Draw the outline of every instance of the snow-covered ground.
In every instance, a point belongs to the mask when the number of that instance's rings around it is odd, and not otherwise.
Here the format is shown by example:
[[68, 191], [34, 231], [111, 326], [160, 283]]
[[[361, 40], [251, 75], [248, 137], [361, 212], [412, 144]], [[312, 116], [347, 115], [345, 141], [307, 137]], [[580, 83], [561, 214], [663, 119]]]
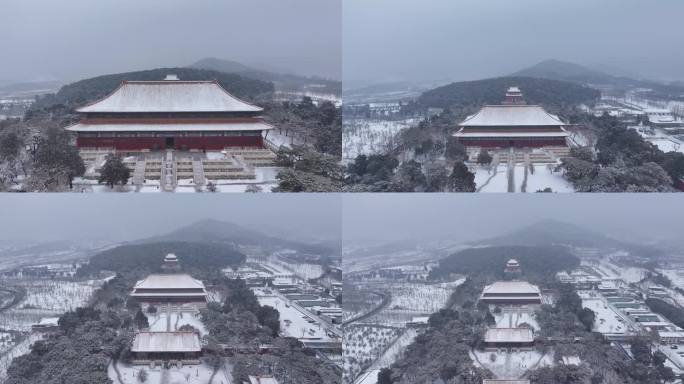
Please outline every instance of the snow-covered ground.
[[402, 355], [404, 351], [414, 340], [419, 333], [417, 329], [413, 328], [409, 328], [404, 331], [385, 351], [373, 364], [372, 368], [377, 369], [388, 367], [392, 364]]
[[343, 136], [342, 140], [343, 152], [343, 159], [350, 161], [362, 154], [370, 155], [380, 153], [389, 148], [388, 146], [396, 134], [402, 130], [418, 124], [419, 119], [412, 118], [403, 120], [355, 119], [345, 119], [343, 125]]
[[628, 283], [635, 283], [641, 281], [646, 276], [647, 272], [646, 270], [642, 268], [622, 266], [618, 266], [607, 260], [603, 260], [599, 265], [592, 265], [592, 268], [601, 274], [606, 278], [616, 279], [615, 278], [621, 279]]
[[[167, 369], [163, 369], [158, 366], [152, 369], [148, 366], [138, 365], [128, 365], [118, 362], [117, 367], [121, 375], [121, 382], [118, 378], [115, 370], [113, 364], [108, 365], [108, 375], [114, 383], [129, 384], [140, 384], [138, 377], [140, 370], [145, 370], [147, 374], [147, 379], [144, 383], [158, 384], [156, 383], [173, 384], [204, 384], [208, 383], [214, 372], [213, 368], [207, 364], [183, 366], [182, 368], [174, 367]], [[215, 374], [212, 383], [231, 383], [232, 378], [226, 369], [222, 367]]]
[[[525, 191], [531, 193], [550, 188], [552, 192], [562, 192], [560, 193], [574, 192], [572, 185], [558, 172], [553, 171], [556, 165], [555, 163], [543, 164], [545, 163], [534, 163], [534, 172], [528, 171]], [[491, 170], [487, 167], [481, 166], [476, 166], [473, 170], [475, 174], [475, 180], [477, 191], [487, 193], [503, 193], [508, 192], [509, 184], [508, 164], [499, 164], [496, 168]], [[525, 181], [525, 166], [522, 162], [515, 165], [513, 174], [515, 188], [515, 192], [522, 192]]]
[[345, 335], [343, 345], [344, 368], [343, 381], [350, 382], [356, 378], [363, 370], [369, 367], [402, 332], [399, 328], [384, 327], [373, 325], [345, 326]]
[[31, 325], [37, 323], [41, 318], [60, 315], [65, 312], [85, 305], [101, 282], [92, 280], [80, 282], [41, 280], [21, 280], [18, 284], [26, 289], [26, 297], [14, 307], [0, 313], [0, 329], [27, 332], [31, 330]]
[[315, 315], [299, 308], [291, 302], [280, 296], [272, 296], [260, 294], [256, 291], [259, 304], [270, 306], [278, 310], [280, 317], [281, 331], [284, 335], [302, 340], [334, 340], [328, 334], [324, 325]]
[[531, 326], [535, 332], [541, 328], [537, 323], [535, 314], [533, 310], [527, 308], [509, 309], [507, 308], [498, 313], [493, 313], [496, 323], [496, 328], [518, 328], [527, 325]]
[[592, 298], [582, 294], [582, 306], [591, 309], [596, 315], [593, 331], [605, 334], [624, 334], [628, 332], [628, 327], [620, 314], [613, 309], [606, 301], [599, 297]]
[[[25, 338], [16, 345], [5, 338], [2, 344], [3, 351], [0, 355], [0, 383], [5, 377], [6, 371], [14, 358], [29, 352], [31, 344], [42, 338], [43, 334], [31, 331], [31, 326], [39, 322], [41, 318], [59, 316], [65, 312], [85, 305], [89, 300], [95, 290], [102, 284], [103, 280], [93, 280], [78, 282], [55, 280], [41, 280], [34, 279], [12, 281], [13, 284], [23, 287], [26, 291], [26, 297], [15, 306], [0, 313], [0, 329], [11, 331], [21, 334]], [[5, 335], [6, 331], [0, 334]]]
[[[557, 164], [534, 164], [534, 173], [528, 173], [526, 190], [531, 193], [543, 190], [546, 188], [550, 188], [552, 192], [562, 192], [560, 193], [574, 192], [574, 189], [570, 183], [558, 172], [552, 172], [556, 165]], [[516, 174], [516, 182], [517, 186], [516, 190], [520, 190], [522, 183], [522, 179], [518, 180]], [[521, 168], [519, 164], [516, 168]]]
[[306, 280], [319, 278], [324, 272], [323, 268], [320, 264], [301, 263], [281, 260], [276, 254], [268, 259], [269, 265], [276, 268], [284, 273], [291, 273], [300, 278]]
[[414, 319], [418, 315], [429, 315], [443, 308], [456, 287], [463, 283], [466, 279], [458, 279], [451, 282], [434, 284], [418, 282], [382, 282], [382, 289], [391, 293], [391, 300], [387, 307], [359, 324], [345, 327], [345, 383], [357, 379], [356, 383], [375, 383], [372, 372], [391, 365], [401, 354], [417, 335], [418, 330], [406, 328], [406, 323]]
[[159, 307], [156, 313], [151, 314], [144, 310], [144, 312], [147, 316], [151, 331], [157, 332], [170, 331], [176, 331], [184, 325], [189, 325], [198, 330], [202, 337], [208, 333], [204, 325], [201, 321], [199, 311], [183, 311], [173, 310], [169, 312], [163, 308]]
[[471, 358], [485, 368], [489, 370], [499, 379], [515, 379], [519, 378], [528, 370], [549, 366], [553, 365], [553, 352], [548, 352], [544, 354], [536, 350], [515, 352], [481, 351], [473, 350], [471, 353]]

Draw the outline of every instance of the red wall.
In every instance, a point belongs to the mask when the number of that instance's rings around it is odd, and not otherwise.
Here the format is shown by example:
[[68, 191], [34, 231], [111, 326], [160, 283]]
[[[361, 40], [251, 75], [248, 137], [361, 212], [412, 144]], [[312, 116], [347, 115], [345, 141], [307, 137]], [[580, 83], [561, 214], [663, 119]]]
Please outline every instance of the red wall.
[[567, 146], [565, 139], [560, 139], [530, 140], [523, 139], [505, 140], [460, 140], [463, 145], [468, 146], [475, 146], [489, 148], [497, 147], [506, 148], [511, 147], [511, 141], [513, 142], [513, 146], [519, 148], [537, 148], [547, 146]]
[[[185, 146], [190, 149], [221, 150], [226, 147], [263, 147], [263, 138], [260, 136], [215, 136], [211, 137], [175, 137], [174, 142], [174, 149], [181, 149]], [[138, 150], [147, 149], [151, 150], [160, 149], [165, 149], [165, 137], [159, 137], [77, 137], [76, 143], [77, 147], [112, 147], [118, 150]]]

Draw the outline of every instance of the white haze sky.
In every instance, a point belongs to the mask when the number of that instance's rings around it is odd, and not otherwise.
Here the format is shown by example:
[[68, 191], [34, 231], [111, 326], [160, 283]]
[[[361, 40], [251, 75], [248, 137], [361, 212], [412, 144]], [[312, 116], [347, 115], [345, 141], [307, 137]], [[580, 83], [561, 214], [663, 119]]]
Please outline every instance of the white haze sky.
[[590, 65], [597, 64], [650, 78], [684, 80], [684, 49], [682, 45], [684, 34], [684, 1], [677, 0], [453, 0], [345, 0], [343, 6], [343, 64], [345, 87], [391, 81], [411, 81], [416, 82], [469, 80], [506, 75], [546, 59], [555, 59]]
[[289, 235], [307, 239], [342, 239], [344, 244], [374, 244], [407, 240], [426, 241], [450, 239], [456, 242], [465, 242], [505, 234], [545, 219], [552, 219], [578, 225], [626, 241], [652, 243], [659, 240], [676, 240], [681, 238], [681, 223], [684, 212], [680, 197], [675, 194], [535, 194], [526, 195], [504, 194], [200, 194], [194, 195], [172, 194], [0, 194], [0, 209], [3, 219], [0, 225], [0, 241], [108, 240], [113, 241], [133, 240], [162, 234], [202, 219], [214, 219], [231, 222], [278, 236]]
[[410, 239], [421, 241], [450, 239], [456, 242], [464, 242], [492, 237], [508, 233], [542, 220], [549, 219], [571, 223], [626, 241], [634, 242], [681, 238], [681, 223], [684, 212], [680, 197], [675, 194], [559, 194], [532, 194], [528, 195], [498, 194], [356, 194], [343, 200], [343, 244], [398, 242]]
[[128, 241], [162, 234], [203, 219], [214, 219], [231, 222], [278, 236], [289, 234], [307, 239], [339, 239], [341, 231], [341, 200], [338, 194], [325, 194], [211, 194], [186, 195], [178, 194], [134, 194], [6, 194], [0, 194], [0, 211], [3, 218], [0, 228], [0, 241], [16, 241], [95, 240]]
[[257, 63], [299, 74], [341, 78], [341, 0], [95, 0], [1, 0], [0, 5], [0, 81], [75, 80], [98, 75], [161, 67], [184, 66], [206, 57], [214, 57], [246, 63]]

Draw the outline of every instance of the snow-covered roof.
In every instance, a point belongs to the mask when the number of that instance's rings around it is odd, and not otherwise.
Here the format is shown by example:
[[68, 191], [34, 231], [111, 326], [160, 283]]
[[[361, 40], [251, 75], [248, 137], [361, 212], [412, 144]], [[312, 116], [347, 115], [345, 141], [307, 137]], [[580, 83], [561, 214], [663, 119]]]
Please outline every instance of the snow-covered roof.
[[484, 379], [482, 384], [530, 384], [530, 380], [517, 380], [497, 379]]
[[540, 291], [538, 287], [527, 282], [523, 281], [499, 281], [487, 286], [483, 290], [483, 294], [491, 295], [502, 294], [540, 294]]
[[268, 375], [261, 376], [251, 376], [251, 375], [248, 377], [250, 381], [249, 384], [278, 384], [277, 380], [272, 376]]
[[532, 330], [527, 328], [489, 328], [485, 334], [485, 343], [531, 343], [534, 339]]
[[463, 129], [453, 134], [453, 136], [466, 138], [471, 137], [568, 137], [569, 135], [566, 131], [562, 130], [558, 131], [550, 131], [528, 132], [514, 132], [510, 131], [494, 132], [480, 132], [464, 131]]
[[50, 317], [48, 318], [41, 318], [39, 322], [38, 321], [38, 325], [45, 326], [56, 326], [58, 325], [59, 317]]
[[201, 351], [199, 335], [193, 332], [139, 332], [135, 337], [131, 349], [132, 352], [197, 352]]
[[547, 112], [541, 107], [537, 105], [486, 105], [473, 115], [468, 117], [458, 125], [463, 126], [560, 126], [567, 125], [556, 116]]
[[165, 124], [153, 123], [142, 123], [120, 124], [113, 123], [109, 124], [90, 124], [82, 122], [73, 125], [66, 128], [66, 130], [80, 132], [154, 132], [161, 131], [166, 132], [177, 131], [263, 131], [272, 129], [274, 127], [269, 124], [257, 120], [252, 122], [226, 123], [169, 123]]
[[187, 274], [151, 274], [144, 279], [137, 282], [134, 288], [135, 290], [142, 289], [204, 289], [205, 287], [201, 281], [193, 278]]
[[166, 255], [164, 259], [166, 261], [177, 261], [177, 256], [175, 254], [171, 253], [170, 253]]
[[660, 337], [669, 338], [684, 338], [684, 331], [659, 331], [658, 334]]
[[78, 112], [259, 112], [263, 109], [239, 99], [229, 93], [215, 81], [125, 81], [113, 92], [105, 98], [77, 109]]

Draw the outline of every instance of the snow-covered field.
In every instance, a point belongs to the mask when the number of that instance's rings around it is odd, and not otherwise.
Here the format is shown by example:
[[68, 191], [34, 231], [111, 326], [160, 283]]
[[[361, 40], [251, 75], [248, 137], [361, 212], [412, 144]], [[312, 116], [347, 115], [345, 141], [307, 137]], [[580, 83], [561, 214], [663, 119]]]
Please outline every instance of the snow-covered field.
[[[101, 284], [103, 280], [92, 280], [80, 282], [53, 280], [19, 280], [11, 282], [16, 286], [20, 286], [26, 289], [26, 296], [15, 306], [0, 313], [0, 329], [18, 332], [26, 337], [16, 345], [11, 339], [4, 338], [0, 344], [3, 348], [0, 357], [0, 383], [4, 379], [7, 369], [15, 357], [20, 356], [28, 352], [33, 342], [42, 338], [43, 334], [31, 332], [31, 326], [39, 322], [41, 318], [57, 316], [86, 304], [94, 292]], [[5, 337], [6, 332], [0, 334]]]
[[641, 281], [646, 275], [647, 271], [641, 268], [622, 266], [617, 266], [609, 261], [604, 260], [598, 265], [591, 265], [595, 270], [603, 275], [603, 277], [610, 278], [618, 278], [623, 280], [628, 283], [635, 283]]
[[680, 152], [684, 153], [684, 147], [681, 141], [673, 137], [658, 137], [656, 138], [646, 138], [646, 140], [657, 146], [661, 150], [664, 152]]
[[272, 307], [279, 311], [280, 316], [281, 332], [287, 336], [304, 340], [308, 339], [313, 340], [330, 340], [331, 338], [327, 333], [325, 328], [319, 319], [314, 315], [304, 310], [300, 310], [297, 306], [279, 296], [270, 296], [257, 294], [258, 301], [262, 305], [267, 305]]
[[349, 326], [345, 328], [345, 336], [343, 344], [344, 370], [343, 382], [352, 382], [361, 372], [372, 364], [375, 360], [379, 358], [386, 348], [401, 334], [402, 330], [398, 328], [381, 327], [370, 325], [362, 325], [358, 326]]
[[593, 331], [602, 333], [603, 334], [623, 334], [627, 332], [627, 325], [622, 321], [622, 317], [609, 306], [605, 301], [600, 298], [588, 298], [583, 295], [582, 304], [583, 307], [591, 309], [596, 315]]
[[319, 278], [324, 272], [322, 266], [317, 264], [302, 263], [287, 261], [283, 261], [276, 256], [268, 258], [268, 263], [273, 267], [277, 267], [281, 271], [285, 273], [289, 272], [304, 280]]
[[463, 278], [453, 282], [436, 284], [429, 284], [413, 282], [405, 282], [389, 283], [383, 284], [384, 288], [391, 292], [391, 301], [387, 307], [363, 322], [370, 322], [389, 325], [402, 326], [407, 322], [411, 321], [414, 316], [431, 314], [443, 308], [446, 304], [451, 294], [458, 285], [462, 284]]
[[31, 325], [36, 323], [43, 317], [49, 317], [58, 315], [86, 304], [101, 282], [92, 280], [80, 282], [41, 280], [23, 280], [16, 283], [26, 289], [26, 297], [14, 307], [0, 313], [0, 328], [7, 330], [12, 330], [26, 332], [30, 331]]
[[363, 153], [367, 155], [380, 153], [387, 149], [395, 135], [402, 130], [418, 124], [419, 119], [413, 119], [395, 120], [384, 120], [374, 119], [370, 120], [362, 119], [345, 119], [343, 125], [343, 136], [342, 140], [343, 152], [343, 158], [346, 160], [352, 160]]

